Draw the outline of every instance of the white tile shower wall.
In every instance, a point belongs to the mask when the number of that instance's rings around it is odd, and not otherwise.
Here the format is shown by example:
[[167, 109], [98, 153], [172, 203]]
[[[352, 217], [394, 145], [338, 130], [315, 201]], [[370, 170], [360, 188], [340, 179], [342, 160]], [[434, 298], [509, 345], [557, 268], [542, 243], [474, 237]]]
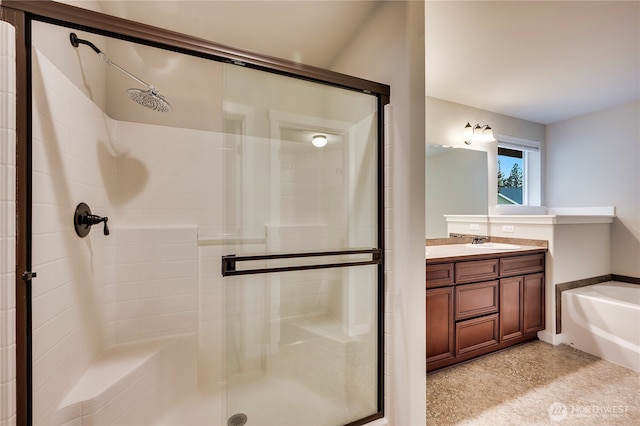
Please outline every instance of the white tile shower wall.
[[15, 36], [14, 27], [4, 21], [0, 21], [0, 426], [16, 425], [16, 366], [15, 301], [15, 242], [16, 235], [15, 224], [15, 188], [16, 182], [15, 169], [16, 147], [15, 118], [16, 84], [15, 75]]
[[73, 385], [103, 347], [105, 342], [104, 305], [100, 298], [104, 275], [105, 236], [96, 228], [86, 239], [79, 238], [74, 232], [72, 218], [75, 207], [79, 202], [88, 202], [94, 214], [112, 217], [102, 179], [102, 165], [95, 154], [97, 147], [109, 140], [105, 115], [38, 51], [33, 50], [33, 268], [39, 275], [33, 282], [33, 354], [34, 424], [49, 424], [64, 391]]
[[331, 233], [336, 241], [326, 241], [331, 247], [340, 248], [345, 246], [347, 202], [346, 195], [344, 154], [343, 150], [319, 150], [314, 148], [311, 152], [284, 151], [281, 155], [281, 159], [282, 213], [280, 223], [287, 224], [331, 224]]
[[105, 305], [105, 314], [107, 346], [175, 333], [196, 333], [198, 317], [198, 276], [197, 253], [197, 228], [194, 226], [168, 227], [122, 228], [113, 228], [109, 240], [102, 299]]
[[265, 343], [268, 336], [266, 315], [269, 308], [264, 302], [267, 289], [267, 278], [263, 275], [223, 278], [220, 272], [220, 260], [222, 255], [242, 252], [265, 253], [265, 244], [261, 242], [246, 243], [241, 245], [212, 243], [209, 235], [200, 235], [199, 260], [199, 282], [200, 300], [198, 380], [200, 388], [206, 391], [214, 391], [222, 388], [237, 375], [242, 375], [251, 372], [260, 371], [262, 358], [265, 354]]
[[[34, 185], [33, 256], [38, 278], [34, 283], [33, 315], [35, 418], [37, 423], [46, 423], [63, 391], [73, 384], [105, 345], [171, 332], [195, 331], [197, 319], [197, 269], [196, 228], [129, 230], [119, 229], [118, 208], [130, 201], [124, 197], [137, 195], [142, 164], [128, 153], [119, 152], [117, 143], [132, 142], [131, 147], [142, 146], [135, 137], [136, 128], [112, 122], [36, 50], [34, 57]], [[101, 234], [101, 226], [97, 226], [86, 239], [77, 238], [73, 229], [71, 218], [76, 204], [81, 201], [87, 202], [96, 214], [110, 217], [112, 235], [108, 238]], [[126, 136], [118, 138], [113, 133], [117, 131]], [[121, 185], [128, 191], [118, 191]]]
[[[34, 364], [34, 418], [36, 424], [50, 424], [59, 401], [106, 345], [127, 339], [195, 328], [197, 319], [197, 257], [195, 224], [184, 230], [183, 225], [200, 221], [210, 225], [219, 221], [219, 185], [206, 177], [219, 173], [212, 147], [220, 137], [171, 129], [117, 122], [110, 119], [85, 96], [36, 49], [34, 53], [33, 176], [33, 263], [39, 277], [34, 282], [33, 318]], [[82, 201], [87, 202], [95, 215], [108, 216], [113, 238], [103, 236], [99, 225], [84, 240], [75, 235], [71, 218], [76, 205]], [[119, 232], [119, 228], [128, 225], [146, 225], [150, 223], [168, 228], [177, 223], [179, 229], [159, 229], [143, 236]], [[127, 268], [138, 269], [140, 281], [128, 287]], [[128, 292], [135, 290], [141, 299], [132, 301]], [[198, 160], [209, 157], [208, 169]], [[166, 140], [167, 135], [176, 136], [175, 144]], [[169, 298], [178, 312], [168, 307]], [[176, 175], [180, 169], [185, 169], [182, 177]], [[195, 145], [202, 155], [194, 155]], [[197, 159], [190, 163], [189, 156]]]
[[225, 379], [226, 337], [225, 305], [226, 293], [220, 270], [220, 260], [225, 250], [219, 245], [201, 245], [198, 250], [199, 290], [200, 296], [199, 300], [198, 343], [198, 360], [199, 384], [203, 389], [211, 390], [218, 386], [222, 385]]
[[196, 387], [196, 337], [184, 335], [147, 340], [136, 344], [116, 346], [103, 352], [68, 393], [60, 404], [59, 410], [51, 424], [76, 425], [132, 425], [153, 424], [166, 406], [192, 392]]
[[[137, 226], [156, 228], [195, 225], [206, 228], [217, 235], [227, 232], [227, 212], [238, 207], [226, 205], [233, 199], [227, 189], [229, 148], [223, 134], [111, 120], [74, 87], [47, 59], [36, 51], [34, 57], [34, 245], [38, 246], [38, 287], [34, 303], [37, 307], [37, 359], [35, 365], [37, 392], [36, 422], [45, 423], [63, 389], [68, 388], [103, 347], [120, 339], [132, 339], [129, 327], [141, 300], [133, 301], [131, 292], [140, 294], [140, 283], [128, 286], [127, 268], [141, 270], [126, 263], [121, 250], [132, 250], [127, 244], [116, 242], [120, 229]], [[221, 302], [227, 296], [219, 274], [219, 251], [202, 246], [199, 259], [212, 257], [213, 272], [204, 267], [199, 275], [210, 274], [217, 277], [200, 283], [199, 319], [201, 367], [206, 364], [214, 383], [223, 376], [226, 348], [226, 319]], [[250, 236], [264, 236], [264, 214], [271, 207], [265, 187], [270, 184], [267, 178], [252, 184], [241, 183], [242, 190], [237, 199], [242, 207], [240, 222]], [[79, 201], [88, 202], [95, 214], [107, 216], [115, 238], [105, 238], [96, 228], [85, 241], [78, 238], [72, 230], [70, 216]], [[331, 228], [346, 227], [346, 213], [341, 193], [335, 191], [340, 172], [332, 176], [333, 189], [327, 187], [325, 202], [331, 205]], [[259, 161], [268, 146], [261, 138], [261, 149], [253, 154], [259, 158], [245, 160], [255, 168], [241, 171], [248, 175], [269, 176], [268, 162]], [[259, 347], [261, 336], [247, 332], [243, 336], [245, 355], [251, 359], [264, 350]], [[243, 316], [244, 325], [256, 320], [264, 321], [264, 310]], [[153, 249], [139, 256], [154, 256], [155, 245], [133, 243], [141, 250]], [[253, 291], [243, 294], [243, 309], [255, 302]], [[264, 244], [241, 247], [249, 252], [264, 253]], [[144, 302], [151, 312], [162, 304], [159, 299]], [[189, 295], [180, 295], [188, 312], [193, 302]], [[157, 333], [153, 321], [139, 336]], [[191, 327], [193, 317], [186, 313], [184, 325]], [[344, 233], [340, 231], [328, 238], [337, 241]], [[257, 291], [264, 283], [256, 283], [253, 289]]]
[[213, 232], [222, 233], [226, 199], [225, 170], [226, 152], [223, 148], [223, 135], [206, 131], [122, 122], [115, 122], [117, 130], [113, 142], [115, 154], [109, 154], [108, 161], [114, 162], [118, 169], [117, 182], [106, 183], [113, 186], [113, 191], [109, 191], [109, 197], [114, 206], [114, 214], [120, 224], [142, 226], [176, 224], [194, 224], [210, 228]]
[[[342, 270], [338, 269], [321, 270], [317, 273], [308, 272], [300, 274], [289, 274], [277, 277], [277, 291], [270, 290], [270, 306], [273, 313], [279, 317], [285, 318], [303, 315], [335, 313], [336, 318], [340, 318], [340, 282], [342, 278]], [[326, 225], [270, 225], [266, 225], [267, 249], [268, 253], [292, 253], [312, 251], [318, 251], [342, 248], [331, 243], [329, 239], [330, 228]], [[333, 306], [334, 311], [330, 312]]]
[[[241, 236], [257, 236], [264, 237], [265, 218], [273, 217], [274, 221], [283, 220], [276, 215], [281, 209], [279, 204], [281, 200], [278, 191], [280, 187], [280, 169], [271, 164], [275, 164], [277, 153], [269, 138], [242, 136], [242, 142], [236, 142], [237, 135], [226, 135], [225, 147], [226, 151], [225, 158], [230, 160], [227, 168], [223, 168], [226, 178], [223, 182], [229, 182], [230, 189], [219, 202], [228, 203], [225, 207], [236, 212], [238, 221], [235, 228], [230, 227], [226, 232], [237, 233]], [[231, 199], [235, 202], [233, 206]]]

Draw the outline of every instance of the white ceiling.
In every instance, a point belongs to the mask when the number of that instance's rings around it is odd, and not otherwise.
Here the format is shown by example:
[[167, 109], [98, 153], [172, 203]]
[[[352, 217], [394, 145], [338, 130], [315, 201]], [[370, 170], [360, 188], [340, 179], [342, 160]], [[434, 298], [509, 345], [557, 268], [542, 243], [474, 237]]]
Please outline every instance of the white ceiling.
[[427, 1], [425, 7], [426, 95], [540, 123], [547, 124], [634, 101], [640, 98], [640, 2], [592, 1]]
[[[627, 103], [640, 98], [640, 1], [425, 1], [426, 95], [545, 124]], [[90, 2], [67, 0], [71, 4], [99, 9], [106, 13], [173, 30], [244, 49], [320, 67], [328, 68], [374, 11], [378, 1], [361, 0], [249, 1], [137, 1], [105, 0]]]
[[381, 0], [182, 0], [98, 0], [93, 2], [64, 0], [62, 2], [81, 7], [90, 8], [112, 15], [191, 35], [218, 43], [275, 57], [324, 68], [330, 68], [333, 60], [350, 41]]

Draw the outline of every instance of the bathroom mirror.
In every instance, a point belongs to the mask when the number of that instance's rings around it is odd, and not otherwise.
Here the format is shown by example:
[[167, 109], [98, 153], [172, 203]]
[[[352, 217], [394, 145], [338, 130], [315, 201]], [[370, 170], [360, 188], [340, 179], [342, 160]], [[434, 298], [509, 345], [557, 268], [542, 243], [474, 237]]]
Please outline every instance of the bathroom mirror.
[[426, 238], [444, 238], [448, 236], [446, 221], [444, 215], [452, 214], [469, 215], [486, 215], [488, 210], [488, 165], [487, 152], [456, 147], [431, 144], [426, 144]]

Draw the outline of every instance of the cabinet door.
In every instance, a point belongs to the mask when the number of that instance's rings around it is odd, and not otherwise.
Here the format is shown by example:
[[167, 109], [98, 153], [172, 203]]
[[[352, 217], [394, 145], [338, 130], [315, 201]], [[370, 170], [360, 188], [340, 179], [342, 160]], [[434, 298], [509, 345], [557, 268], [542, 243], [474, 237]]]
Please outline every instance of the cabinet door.
[[431, 289], [426, 291], [426, 363], [454, 357], [454, 330], [453, 307], [454, 287]]
[[524, 277], [524, 333], [528, 333], [538, 331], [545, 328], [544, 301], [545, 288], [544, 287], [544, 273], [531, 274]]
[[521, 276], [517, 277], [507, 278], [500, 280], [500, 340], [504, 341], [522, 336], [524, 332], [523, 288], [524, 282], [524, 278]]

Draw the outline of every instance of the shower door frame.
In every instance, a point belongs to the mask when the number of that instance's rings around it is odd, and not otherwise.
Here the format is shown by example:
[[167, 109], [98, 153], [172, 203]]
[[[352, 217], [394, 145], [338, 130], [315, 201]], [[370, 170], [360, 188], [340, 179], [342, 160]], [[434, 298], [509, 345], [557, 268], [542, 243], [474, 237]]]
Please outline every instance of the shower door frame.
[[359, 425], [384, 417], [384, 257], [385, 248], [384, 233], [384, 106], [390, 103], [390, 86], [383, 84], [319, 68], [227, 46], [191, 36], [49, 0], [34, 1], [0, 0], [0, 19], [14, 25], [16, 38], [16, 222], [16, 403], [17, 425], [32, 425], [32, 418], [31, 287], [32, 279], [36, 277], [36, 271], [32, 271], [32, 144], [31, 29], [31, 21], [40, 21], [150, 46], [179, 53], [232, 64], [365, 93], [376, 96], [378, 116], [377, 128], [378, 144], [377, 172], [378, 218], [377, 231], [378, 245], [376, 249], [380, 257], [377, 276], [377, 359], [377, 413], [348, 424], [352, 426]]

